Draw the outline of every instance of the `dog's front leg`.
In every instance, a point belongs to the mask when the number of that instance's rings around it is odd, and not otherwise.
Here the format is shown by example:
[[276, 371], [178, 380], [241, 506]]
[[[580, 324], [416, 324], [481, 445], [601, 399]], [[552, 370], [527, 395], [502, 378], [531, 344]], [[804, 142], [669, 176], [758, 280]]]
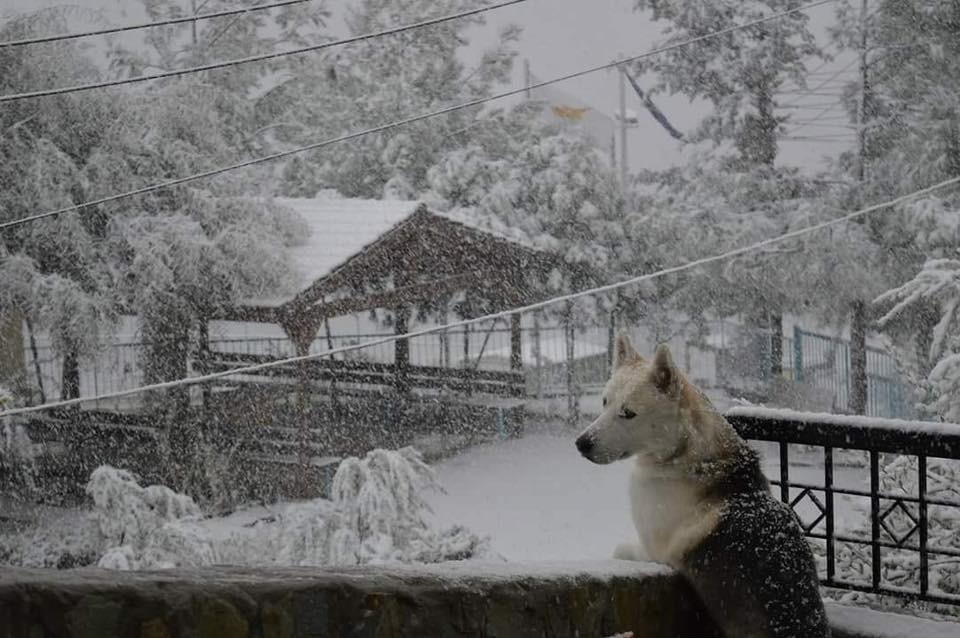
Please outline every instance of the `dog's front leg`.
[[649, 558], [643, 546], [638, 542], [632, 542], [619, 544], [614, 551], [613, 558], [617, 560], [625, 560], [641, 562], [648, 562]]

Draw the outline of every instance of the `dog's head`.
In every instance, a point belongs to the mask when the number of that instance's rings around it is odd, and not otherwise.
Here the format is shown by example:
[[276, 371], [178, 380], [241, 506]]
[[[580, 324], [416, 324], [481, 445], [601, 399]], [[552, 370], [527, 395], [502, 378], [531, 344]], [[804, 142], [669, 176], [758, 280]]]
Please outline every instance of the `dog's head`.
[[658, 347], [652, 359], [648, 361], [639, 355], [625, 335], [620, 335], [616, 341], [614, 369], [604, 391], [602, 414], [577, 438], [576, 445], [583, 456], [595, 463], [605, 464], [637, 455], [655, 461], [666, 460], [683, 448], [687, 435], [686, 427], [680, 417], [680, 404], [683, 379], [666, 345]]

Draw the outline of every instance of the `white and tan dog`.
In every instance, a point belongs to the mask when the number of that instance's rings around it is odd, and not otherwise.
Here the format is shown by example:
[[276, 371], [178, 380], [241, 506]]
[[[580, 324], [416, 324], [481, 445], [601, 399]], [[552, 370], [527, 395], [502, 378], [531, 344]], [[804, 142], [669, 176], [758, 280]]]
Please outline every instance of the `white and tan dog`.
[[650, 362], [639, 355], [624, 335], [617, 339], [614, 371], [603, 396], [603, 413], [577, 438], [576, 446], [588, 460], [602, 465], [634, 456], [635, 465], [628, 489], [639, 542], [618, 546], [614, 558], [662, 562], [674, 568], [689, 580], [718, 625], [729, 638], [775, 637], [818, 638], [829, 635], [812, 553], [790, 508], [773, 498], [757, 456], [703, 394], [683, 377], [666, 346], [660, 346]]

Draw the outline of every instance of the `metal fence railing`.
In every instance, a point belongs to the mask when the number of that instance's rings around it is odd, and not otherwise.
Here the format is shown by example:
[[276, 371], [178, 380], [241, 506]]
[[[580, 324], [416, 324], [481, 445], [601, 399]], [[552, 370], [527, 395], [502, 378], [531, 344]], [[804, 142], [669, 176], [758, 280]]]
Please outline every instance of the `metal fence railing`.
[[[784, 350], [787, 361], [786, 369], [794, 380], [825, 390], [833, 396], [833, 409], [844, 413], [849, 410], [851, 369], [850, 343], [838, 338], [807, 331], [797, 327], [793, 332], [792, 338], [786, 339]], [[907, 400], [906, 388], [900, 380], [896, 362], [890, 354], [880, 349], [868, 346], [866, 363], [867, 373], [867, 415], [894, 418], [905, 418], [911, 416]]]
[[[681, 330], [668, 337], [641, 323], [627, 328], [640, 352], [651, 352], [659, 341], [668, 341], [679, 365], [697, 385], [752, 396], [746, 391], [769, 384], [769, 334], [727, 322], [715, 322], [694, 330]], [[520, 360], [530, 398], [580, 396], [597, 392], [609, 375], [611, 332], [609, 325], [595, 324], [570, 328], [528, 315], [521, 324]], [[514, 344], [509, 326], [503, 320], [408, 339], [409, 365], [428, 368], [473, 369], [480, 371], [510, 371]], [[825, 409], [844, 412], [849, 404], [849, 346], [847, 341], [799, 329], [783, 338], [783, 377], [811, 388], [824, 396]], [[89, 396], [134, 388], [144, 383], [143, 355], [147, 344], [137, 342], [111, 344], [81, 361], [80, 394]], [[888, 353], [871, 347], [867, 354], [868, 390], [868, 415], [882, 417], [909, 417], [907, 390], [898, 377], [896, 363]], [[213, 353], [280, 358], [294, 356], [294, 344], [286, 337], [213, 338], [208, 346]], [[39, 345], [34, 361], [33, 348], [25, 348], [26, 374], [37, 385], [42, 384], [47, 398], [60, 396], [62, 358], [49, 346]], [[394, 364], [395, 344], [385, 343], [335, 356], [339, 359], [389, 365]], [[322, 331], [310, 348], [313, 353], [381, 338], [390, 333], [324, 335]]]
[[[779, 449], [778, 479], [771, 481], [781, 500], [792, 507], [820, 559], [821, 581], [828, 587], [960, 606], [960, 549], [956, 540], [960, 530], [960, 494], [955, 483], [960, 479], [960, 424], [894, 421], [861, 417], [806, 414], [783, 411], [733, 408], [726, 417], [746, 440], [773, 442]], [[792, 476], [802, 468], [791, 464], [791, 445], [813, 446], [822, 449], [822, 457], [808, 459], [804, 476]], [[851, 471], [850, 453], [862, 457], [864, 476]]]

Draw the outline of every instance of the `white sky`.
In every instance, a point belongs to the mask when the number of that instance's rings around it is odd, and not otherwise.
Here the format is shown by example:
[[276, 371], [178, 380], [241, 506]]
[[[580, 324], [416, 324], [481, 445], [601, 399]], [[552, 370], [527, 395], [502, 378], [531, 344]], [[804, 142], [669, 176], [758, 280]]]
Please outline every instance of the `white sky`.
[[[658, 40], [659, 26], [652, 24], [645, 15], [632, 11], [633, 0], [531, 0], [527, 3], [494, 11], [488, 16], [489, 27], [476, 35], [475, 50], [491, 41], [493, 33], [506, 24], [515, 23], [523, 27], [524, 33], [519, 47], [521, 58], [529, 59], [533, 73], [543, 80], [579, 69], [608, 62], [618, 57], [640, 53], [654, 47]], [[640, 125], [629, 132], [628, 145], [631, 168], [662, 168], [677, 162], [680, 157], [679, 146], [644, 110], [628, 88], [628, 107], [640, 113]], [[564, 83], [561, 88], [601, 111], [612, 114], [618, 107], [618, 80], [615, 72], [602, 72]], [[782, 162], [812, 169], [822, 165], [822, 155], [838, 153], [845, 145], [827, 141], [784, 142], [781, 154]], [[73, 0], [69, 5], [102, 10], [115, 24], [142, 19], [139, 0]], [[691, 104], [684, 98], [663, 97], [657, 103], [680, 130], [689, 130], [703, 113], [704, 106]], [[0, 0], [0, 17], [63, 3], [50, 0]], [[819, 34], [832, 20], [832, 7], [828, 5], [811, 11], [812, 23]], [[806, 128], [801, 135], [817, 136], [836, 135], [838, 128]], [[349, 0], [328, 0], [327, 5], [336, 14], [348, 5]], [[818, 104], [829, 102], [832, 98], [810, 97], [805, 101]], [[846, 60], [830, 63], [821, 70], [839, 69]], [[819, 108], [800, 113], [800, 119], [813, 117]], [[516, 83], [520, 86], [522, 73], [518, 64]], [[829, 115], [842, 114], [837, 110]]]

